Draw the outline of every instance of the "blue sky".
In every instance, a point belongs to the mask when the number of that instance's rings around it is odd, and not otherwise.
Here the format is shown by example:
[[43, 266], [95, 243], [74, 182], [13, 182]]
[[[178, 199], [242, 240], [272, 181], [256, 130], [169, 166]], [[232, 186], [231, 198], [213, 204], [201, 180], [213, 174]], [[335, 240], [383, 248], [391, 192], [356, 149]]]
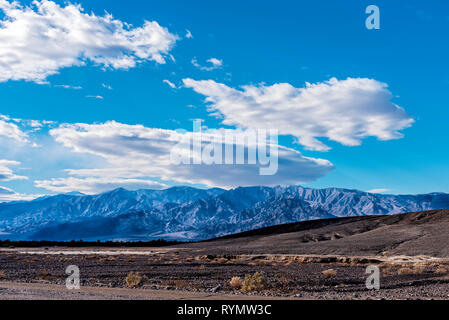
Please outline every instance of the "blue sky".
[[[349, 97], [342, 97], [342, 109], [330, 107], [324, 110], [327, 118], [326, 127], [332, 136], [309, 135], [325, 144], [330, 150], [321, 150], [297, 141], [306, 135], [308, 126], [323, 128], [322, 119], [293, 110], [280, 117], [275, 105], [257, 105], [267, 111], [267, 119], [274, 119], [287, 127], [279, 140], [281, 146], [300, 152], [300, 157], [326, 160], [333, 165], [331, 171], [319, 164], [311, 169], [295, 162], [288, 164], [277, 180], [267, 180], [267, 184], [292, 184], [289, 172], [302, 184], [313, 187], [339, 187], [400, 193], [449, 192], [449, 145], [447, 132], [449, 79], [449, 32], [449, 4], [442, 1], [228, 1], [224, 2], [186, 1], [106, 1], [95, 0], [77, 1], [90, 17], [81, 23], [102, 25], [105, 12], [112, 14], [114, 20], [132, 25], [119, 30], [142, 28], [146, 21], [154, 21], [162, 29], [142, 29], [143, 33], [157, 32], [164, 41], [142, 37], [140, 44], [133, 38], [118, 38], [117, 34], [99, 34], [92, 40], [88, 35], [65, 31], [68, 37], [86, 37], [74, 40], [63, 38], [53, 42], [44, 36], [65, 22], [49, 23], [48, 10], [62, 14], [67, 5], [66, 1], [43, 1], [47, 9], [40, 11], [28, 1], [19, 1], [22, 7], [5, 9], [9, 2], [0, 0], [0, 19], [39, 24], [35, 34], [18, 36], [9, 24], [0, 25], [0, 91], [0, 115], [4, 115], [4, 131], [0, 130], [0, 186], [9, 200], [76, 190], [92, 194], [120, 186], [132, 188], [144, 187], [157, 188], [180, 184], [232, 187], [227, 180], [217, 176], [236, 173], [223, 168], [213, 179], [209, 168], [198, 168], [186, 174], [183, 170], [155, 166], [154, 170], [147, 169], [160, 159], [148, 148], [148, 164], [142, 158], [143, 148], [127, 150], [128, 154], [139, 153], [136, 157], [105, 151], [107, 142], [119, 149], [128, 148], [122, 137], [131, 132], [133, 137], [155, 139], [153, 129], [174, 130], [180, 128], [192, 130], [192, 119], [203, 119], [206, 127], [233, 129], [263, 122], [265, 118], [253, 119], [245, 114], [253, 105], [249, 103], [232, 115], [233, 95], [222, 97], [217, 83], [230, 90], [242, 90], [241, 86], [256, 88], [285, 84], [297, 89], [305, 88], [306, 82], [319, 85], [331, 80], [366, 79], [376, 88], [368, 103]], [[362, 127], [375, 109], [393, 123], [414, 119], [409, 124], [362, 137], [357, 146], [342, 141], [330, 123], [335, 111], [335, 126], [348, 104], [353, 104], [355, 127]], [[370, 3], [380, 7], [381, 30], [367, 30], [365, 9]], [[221, 117], [212, 116], [205, 98], [219, 99], [213, 107], [221, 113]], [[15, 125], [26, 136], [13, 138], [5, 133], [13, 128], [7, 124]], [[280, 102], [295, 108], [295, 102], [280, 89]], [[238, 176], [249, 183], [261, 181], [250, 177], [252, 169], [241, 174], [236, 170]], [[145, 40], [151, 53], [136, 53]], [[325, 89], [322, 97], [317, 97], [317, 103], [329, 103]], [[212, 80], [207, 89], [200, 91], [201, 80]], [[404, 114], [394, 115], [393, 104], [403, 108]], [[72, 171], [109, 169], [100, 173]], [[22, 120], [38, 120], [40, 128]], [[29, 49], [24, 55], [18, 39]], [[302, 169], [314, 172], [304, 179]], [[129, 63], [131, 58], [133, 64], [120, 68], [117, 63]], [[389, 86], [382, 89], [376, 86], [381, 83]], [[104, 126], [114, 120], [117, 126]], [[121, 52], [133, 57], [125, 60]], [[193, 79], [194, 83], [186, 84], [185, 79]], [[216, 58], [218, 65], [207, 61]], [[377, 102], [385, 107], [378, 111]], [[103, 47], [95, 47], [101, 39]], [[7, 67], [11, 60], [15, 67]], [[355, 80], [358, 89], [361, 81]], [[221, 123], [228, 118], [228, 125]]]

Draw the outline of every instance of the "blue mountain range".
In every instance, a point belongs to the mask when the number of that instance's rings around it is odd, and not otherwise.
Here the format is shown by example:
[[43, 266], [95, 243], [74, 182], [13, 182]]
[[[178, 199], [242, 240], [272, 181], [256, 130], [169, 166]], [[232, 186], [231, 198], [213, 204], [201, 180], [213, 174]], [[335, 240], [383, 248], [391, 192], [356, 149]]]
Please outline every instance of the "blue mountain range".
[[29, 202], [0, 203], [0, 239], [21, 240], [148, 240], [156, 239], [179, 240], [203, 240], [274, 225], [318, 219], [355, 216], [396, 214], [434, 209], [449, 209], [449, 194], [437, 193], [418, 195], [388, 195], [374, 194], [360, 191], [334, 188], [324, 189], [312, 189], [299, 186], [279, 187], [243, 187], [230, 190], [214, 189], [205, 190], [188, 187], [175, 187], [165, 190], [145, 190], [131, 191], [119, 189], [97, 195], [86, 195], [74, 193], [43, 197]]

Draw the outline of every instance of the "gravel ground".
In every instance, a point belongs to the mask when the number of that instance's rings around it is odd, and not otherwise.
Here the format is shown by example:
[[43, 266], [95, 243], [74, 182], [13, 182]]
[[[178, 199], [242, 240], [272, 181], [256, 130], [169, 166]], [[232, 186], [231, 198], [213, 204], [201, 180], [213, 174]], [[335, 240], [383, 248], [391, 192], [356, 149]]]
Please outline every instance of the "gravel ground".
[[[222, 297], [245, 298], [254, 298], [344, 299], [449, 299], [449, 264], [445, 261], [411, 259], [407, 262], [389, 260], [383, 262], [382, 258], [362, 259], [337, 259], [330, 257], [307, 259], [302, 256], [263, 255], [253, 256], [235, 256], [197, 255], [192, 249], [176, 247], [161, 249], [110, 250], [98, 249], [63, 250], [59, 249], [37, 250], [12, 249], [0, 251], [0, 299], [137, 299], [218, 299]], [[229, 282], [234, 276], [244, 279], [246, 275], [252, 275], [257, 272], [262, 273], [265, 281], [263, 288], [256, 292], [243, 292], [238, 288], [232, 288]], [[80, 270], [81, 292], [68, 291], [64, 287], [67, 276], [65, 270], [70, 265], [77, 265]], [[381, 270], [380, 282], [381, 289], [377, 291], [367, 290], [365, 284], [367, 276], [365, 272], [368, 265], [375, 263]], [[130, 289], [125, 280], [129, 272], [140, 272], [142, 279], [136, 288]]]

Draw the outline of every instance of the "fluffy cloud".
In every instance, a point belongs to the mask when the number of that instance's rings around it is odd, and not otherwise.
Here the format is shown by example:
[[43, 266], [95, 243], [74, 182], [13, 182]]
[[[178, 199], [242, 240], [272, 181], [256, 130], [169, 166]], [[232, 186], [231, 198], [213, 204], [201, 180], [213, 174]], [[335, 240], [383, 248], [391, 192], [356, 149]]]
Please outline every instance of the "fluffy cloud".
[[379, 194], [386, 193], [392, 191], [389, 189], [382, 188], [378, 189], [373, 189], [366, 192], [368, 193]]
[[164, 79], [163, 82], [164, 83], [166, 84], [173, 89], [177, 89], [177, 86], [175, 84], [170, 81], [166, 79]]
[[86, 95], [85, 97], [89, 99], [91, 99], [104, 100], [104, 97], [99, 95]]
[[56, 123], [52, 121], [44, 121], [34, 120], [15, 118], [11, 118], [8, 116], [0, 114], [0, 144], [4, 146], [7, 144], [16, 146], [21, 145], [29, 145], [36, 146], [36, 144], [30, 141], [30, 134], [41, 130], [45, 127], [53, 127]]
[[278, 129], [282, 135], [291, 135], [297, 138], [300, 144], [311, 150], [326, 151], [331, 149], [316, 138], [326, 138], [346, 146], [356, 146], [361, 144], [362, 139], [369, 137], [376, 137], [380, 140], [390, 140], [404, 137], [399, 131], [412, 125], [414, 121], [402, 108], [392, 102], [392, 95], [385, 84], [372, 79], [360, 78], [349, 78], [343, 81], [333, 78], [326, 82], [314, 84], [307, 83], [305, 88], [296, 88], [286, 82], [270, 86], [260, 85], [248, 85], [238, 89], [210, 80], [198, 81], [191, 79], [183, 79], [185, 86], [206, 97], [210, 110], [213, 114], [224, 118], [223, 123], [227, 125], [234, 125], [241, 128], [267, 128]]
[[20, 142], [27, 142], [28, 140], [28, 135], [20, 129], [18, 125], [13, 120], [6, 116], [0, 116], [0, 137], [11, 139]]
[[222, 67], [223, 65], [223, 60], [222, 60], [215, 58], [211, 58], [206, 61], [207, 62], [209, 63], [209, 66], [203, 66], [199, 64], [196, 58], [193, 58], [191, 61], [192, 65], [193, 65], [201, 70], [206, 71], [211, 71]]
[[17, 193], [13, 190], [5, 187], [0, 187], [0, 202], [21, 201], [29, 201], [37, 198], [41, 196], [42, 195], [30, 195]]
[[[0, 160], [0, 181], [24, 180], [28, 179], [27, 177], [16, 175], [10, 167], [20, 165], [20, 162], [7, 160]], [[14, 190], [4, 187], [0, 186], [0, 202], [14, 201], [23, 200], [30, 200], [34, 199], [40, 195], [28, 195], [16, 193]]]
[[16, 161], [4, 160], [0, 160], [0, 181], [22, 180], [24, 180], [28, 179], [27, 177], [21, 176], [14, 174], [13, 170], [8, 167], [20, 165], [20, 163]]
[[[94, 193], [108, 189], [114, 186], [146, 187], [157, 188], [165, 186], [157, 181], [186, 183], [227, 188], [238, 186], [259, 185], [283, 185], [304, 183], [315, 180], [333, 170], [333, 165], [327, 160], [306, 157], [295, 150], [279, 146], [279, 168], [277, 174], [270, 176], [260, 176], [259, 171], [262, 165], [243, 164], [239, 165], [205, 164], [196, 165], [186, 164], [174, 164], [170, 156], [174, 149], [177, 156], [190, 152], [190, 147], [179, 143], [183, 141], [199, 139], [198, 135], [191, 132], [180, 132], [146, 127], [139, 125], [128, 125], [115, 122], [109, 122], [101, 124], [66, 124], [51, 130], [50, 133], [57, 142], [77, 153], [95, 155], [105, 160], [105, 164], [91, 168], [66, 170], [70, 177], [59, 179], [36, 181], [37, 186], [54, 191], [65, 192], [77, 190], [87, 193]], [[210, 130], [202, 134], [203, 141], [213, 142], [216, 137], [223, 135], [223, 130]]]
[[67, 67], [84, 65], [89, 61], [106, 68], [125, 69], [135, 67], [138, 62], [150, 60], [160, 64], [165, 63], [165, 58], [179, 38], [155, 22], [146, 21], [142, 27], [135, 27], [114, 18], [109, 14], [98, 16], [93, 13], [89, 14], [85, 13], [80, 5], [68, 4], [63, 8], [51, 0], [33, 1], [31, 6], [22, 6], [17, 2], [10, 2], [6, 0], [0, 0], [0, 11], [3, 11], [5, 17], [0, 23], [0, 82], [11, 80], [25, 80], [43, 83], [48, 76], [58, 73], [59, 69]]
[[129, 190], [146, 189], [162, 189], [167, 187], [167, 185], [150, 180], [136, 179], [131, 179], [116, 177], [103, 177], [96, 176], [92, 177], [79, 178], [73, 177], [45, 180], [38, 180], [34, 182], [37, 187], [60, 193], [65, 193], [74, 191], [78, 191], [87, 194], [95, 194], [112, 190], [121, 187]]
[[14, 194], [14, 191], [8, 188], [2, 187], [0, 187], [0, 196], [5, 195], [9, 195]]
[[213, 67], [218, 68], [222, 66], [223, 64], [223, 60], [215, 58], [211, 58], [206, 61], [210, 63], [210, 65], [211, 63]]
[[68, 89], [77, 90], [81, 90], [82, 88], [81, 86], [65, 85], [55, 85], [55, 87], [60, 88]]

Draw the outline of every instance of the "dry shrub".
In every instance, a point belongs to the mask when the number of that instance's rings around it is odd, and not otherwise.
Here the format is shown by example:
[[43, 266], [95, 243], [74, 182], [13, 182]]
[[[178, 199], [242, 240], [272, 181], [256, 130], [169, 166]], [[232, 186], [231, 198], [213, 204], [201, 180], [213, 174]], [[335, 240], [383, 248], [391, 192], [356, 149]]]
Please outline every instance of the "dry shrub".
[[[64, 258], [60, 258], [59, 261], [60, 262], [66, 262], [74, 260], [72, 259], [74, 258], [66, 257], [62, 257]], [[33, 259], [33, 261], [37, 261], [35, 260]]]
[[448, 270], [444, 268], [441, 268], [441, 267], [437, 269], [433, 272], [436, 274], [447, 274], [448, 272]]
[[421, 274], [425, 273], [425, 268], [422, 266], [415, 266], [414, 270], [413, 271], [414, 274]]
[[198, 268], [198, 270], [204, 270], [205, 269], [205, 265], [200, 265]]
[[191, 288], [191, 284], [188, 281], [184, 280], [179, 279], [175, 280], [170, 280], [162, 283], [163, 286], [167, 286], [174, 287], [178, 289], [179, 289]]
[[48, 281], [53, 279], [54, 277], [50, 275], [50, 274], [46, 269], [42, 269], [38, 275], [38, 278], [43, 280], [47, 280]]
[[232, 277], [232, 278], [229, 283], [232, 288], [239, 289], [242, 287], [243, 283], [242, 279], [239, 277]]
[[118, 257], [110, 256], [106, 257], [104, 257], [99, 259], [100, 262], [117, 261], [118, 259]]
[[255, 261], [256, 265], [260, 266], [264, 266], [268, 265], [268, 262], [264, 260], [257, 260]]
[[125, 280], [127, 284], [128, 287], [132, 287], [133, 288], [137, 287], [141, 285], [143, 281], [143, 277], [141, 273], [139, 272], [130, 272], [127, 276]]
[[6, 274], [2, 271], [0, 271], [0, 280], [4, 280], [8, 278]]
[[298, 257], [296, 260], [297, 263], [300, 264], [306, 263], [306, 261], [305, 257]]
[[333, 269], [329, 269], [322, 272], [322, 274], [327, 278], [331, 278], [336, 276], [337, 274], [337, 272]]
[[264, 290], [266, 286], [266, 280], [264, 274], [260, 272], [257, 272], [253, 275], [245, 275], [245, 278], [242, 285], [242, 291], [245, 292], [249, 292], [256, 291], [258, 292]]
[[402, 268], [401, 268], [397, 271], [398, 275], [404, 275], [413, 274], [414, 272], [413, 270], [409, 268], [404, 267]]
[[393, 274], [393, 270], [390, 268], [383, 268], [381, 269], [384, 276], [385, 275], [391, 275]]
[[190, 288], [191, 286], [189, 282], [185, 280], [175, 280], [174, 285], [177, 288]]
[[228, 261], [226, 258], [219, 258], [215, 260], [217, 263], [224, 264]]

